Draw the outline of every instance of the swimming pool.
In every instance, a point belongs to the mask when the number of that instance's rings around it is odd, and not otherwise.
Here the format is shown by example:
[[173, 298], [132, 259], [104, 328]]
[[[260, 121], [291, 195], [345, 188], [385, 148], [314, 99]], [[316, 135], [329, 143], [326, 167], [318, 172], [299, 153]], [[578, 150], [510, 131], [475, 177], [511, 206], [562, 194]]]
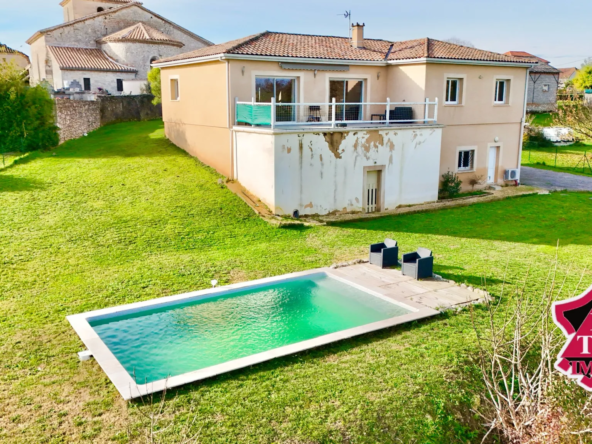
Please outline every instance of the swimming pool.
[[73, 316], [68, 319], [99, 364], [126, 399], [205, 378], [350, 337], [431, 315], [421, 307], [413, 306], [331, 274], [328, 269], [314, 272], [302, 273], [166, 298]]

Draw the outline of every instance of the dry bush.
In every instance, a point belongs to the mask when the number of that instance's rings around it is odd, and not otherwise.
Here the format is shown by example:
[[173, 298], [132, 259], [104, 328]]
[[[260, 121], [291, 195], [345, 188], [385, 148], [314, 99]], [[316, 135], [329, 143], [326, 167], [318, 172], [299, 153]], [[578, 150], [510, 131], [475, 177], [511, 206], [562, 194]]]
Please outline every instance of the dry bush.
[[[561, 332], [553, 323], [551, 310], [554, 301], [574, 296], [564, 294], [564, 286], [569, 274], [559, 281], [556, 260], [548, 274], [542, 292], [527, 291], [528, 274], [522, 286], [514, 289], [509, 297], [504, 296], [504, 289], [498, 299], [486, 302], [488, 318], [486, 328], [479, 327], [473, 310], [473, 323], [478, 339], [478, 365], [486, 390], [481, 396], [480, 407], [475, 411], [484, 421], [488, 429], [483, 441], [496, 433], [503, 442], [515, 444], [582, 442], [582, 436], [587, 435], [591, 430], [574, 431], [574, 427], [591, 420], [589, 408], [592, 398], [582, 389], [554, 370], [554, 363], [565, 339]], [[577, 404], [583, 397], [584, 409], [575, 406], [572, 412], [581, 412], [578, 418], [570, 418], [564, 410], [563, 405], [555, 395], [559, 390], [568, 390], [571, 405]], [[509, 301], [501, 303], [504, 297]]]

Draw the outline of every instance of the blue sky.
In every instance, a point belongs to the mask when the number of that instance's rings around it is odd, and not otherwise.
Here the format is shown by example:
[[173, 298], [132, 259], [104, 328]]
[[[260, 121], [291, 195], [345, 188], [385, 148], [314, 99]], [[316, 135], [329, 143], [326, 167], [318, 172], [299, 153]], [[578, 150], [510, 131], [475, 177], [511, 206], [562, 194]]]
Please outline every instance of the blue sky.
[[[301, 0], [297, 2], [262, 0], [144, 0], [145, 6], [210, 40], [219, 43], [265, 30], [346, 36], [348, 32], [347, 20], [341, 15], [347, 8], [352, 10], [353, 20], [366, 23], [366, 35], [371, 38], [402, 40], [424, 37], [443, 39], [455, 37], [472, 42], [478, 48], [501, 52], [512, 50], [524, 50], [550, 60], [557, 67], [579, 66], [585, 57], [592, 57], [592, 29], [583, 18], [590, 5], [590, 0], [564, 0], [560, 2], [548, 0], [426, 0], [419, 2], [404, 0], [375, 0], [368, 3], [344, 0]], [[29, 54], [29, 48], [25, 41], [37, 30], [63, 22], [59, 0], [0, 0], [0, 42]]]

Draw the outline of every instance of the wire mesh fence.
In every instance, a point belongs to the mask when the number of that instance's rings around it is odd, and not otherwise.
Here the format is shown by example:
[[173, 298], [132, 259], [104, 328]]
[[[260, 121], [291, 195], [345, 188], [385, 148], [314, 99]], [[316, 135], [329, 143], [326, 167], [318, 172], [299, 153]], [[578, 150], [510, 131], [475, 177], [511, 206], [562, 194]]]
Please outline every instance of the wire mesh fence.
[[536, 147], [538, 148], [529, 147], [525, 147], [522, 154], [522, 165], [527, 166], [549, 168], [560, 170], [567, 173], [572, 173], [588, 175], [592, 176], [592, 146], [576, 144], [572, 146], [558, 146], [546, 148]]

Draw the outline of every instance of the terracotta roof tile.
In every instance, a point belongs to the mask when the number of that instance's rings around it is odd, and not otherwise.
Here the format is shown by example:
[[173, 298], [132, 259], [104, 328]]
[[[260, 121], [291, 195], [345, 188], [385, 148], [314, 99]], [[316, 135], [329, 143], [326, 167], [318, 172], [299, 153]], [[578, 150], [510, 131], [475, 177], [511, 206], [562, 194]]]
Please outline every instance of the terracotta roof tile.
[[70, 47], [48, 46], [60, 69], [67, 70], [96, 71], [123, 72], [138, 72], [135, 68], [120, 64], [109, 58], [101, 49], [95, 48], [82, 48]]
[[377, 62], [426, 58], [522, 63], [527, 64], [531, 62], [524, 59], [466, 47], [436, 40], [426, 38], [399, 42], [393, 42], [382, 40], [366, 39], [364, 48], [352, 48], [349, 38], [339, 37], [280, 33], [267, 31], [262, 33], [225, 43], [205, 48], [172, 57], [161, 59], [157, 63], [171, 62], [215, 55], [229, 54], [263, 56], [342, 60]]
[[29, 60], [29, 57], [25, 54], [20, 51], [13, 49], [4, 44], [0, 43], [0, 53], [9, 54], [17, 54], [21, 55]]
[[129, 42], [152, 43], [168, 44], [180, 47], [184, 46], [183, 43], [160, 31], [150, 26], [143, 23], [137, 23], [137, 24], [102, 38], [97, 41], [102, 42]]
[[574, 67], [570, 67], [572, 68], [560, 68], [560, 78], [563, 79], [568, 79], [578, 72], [578, 69]]

